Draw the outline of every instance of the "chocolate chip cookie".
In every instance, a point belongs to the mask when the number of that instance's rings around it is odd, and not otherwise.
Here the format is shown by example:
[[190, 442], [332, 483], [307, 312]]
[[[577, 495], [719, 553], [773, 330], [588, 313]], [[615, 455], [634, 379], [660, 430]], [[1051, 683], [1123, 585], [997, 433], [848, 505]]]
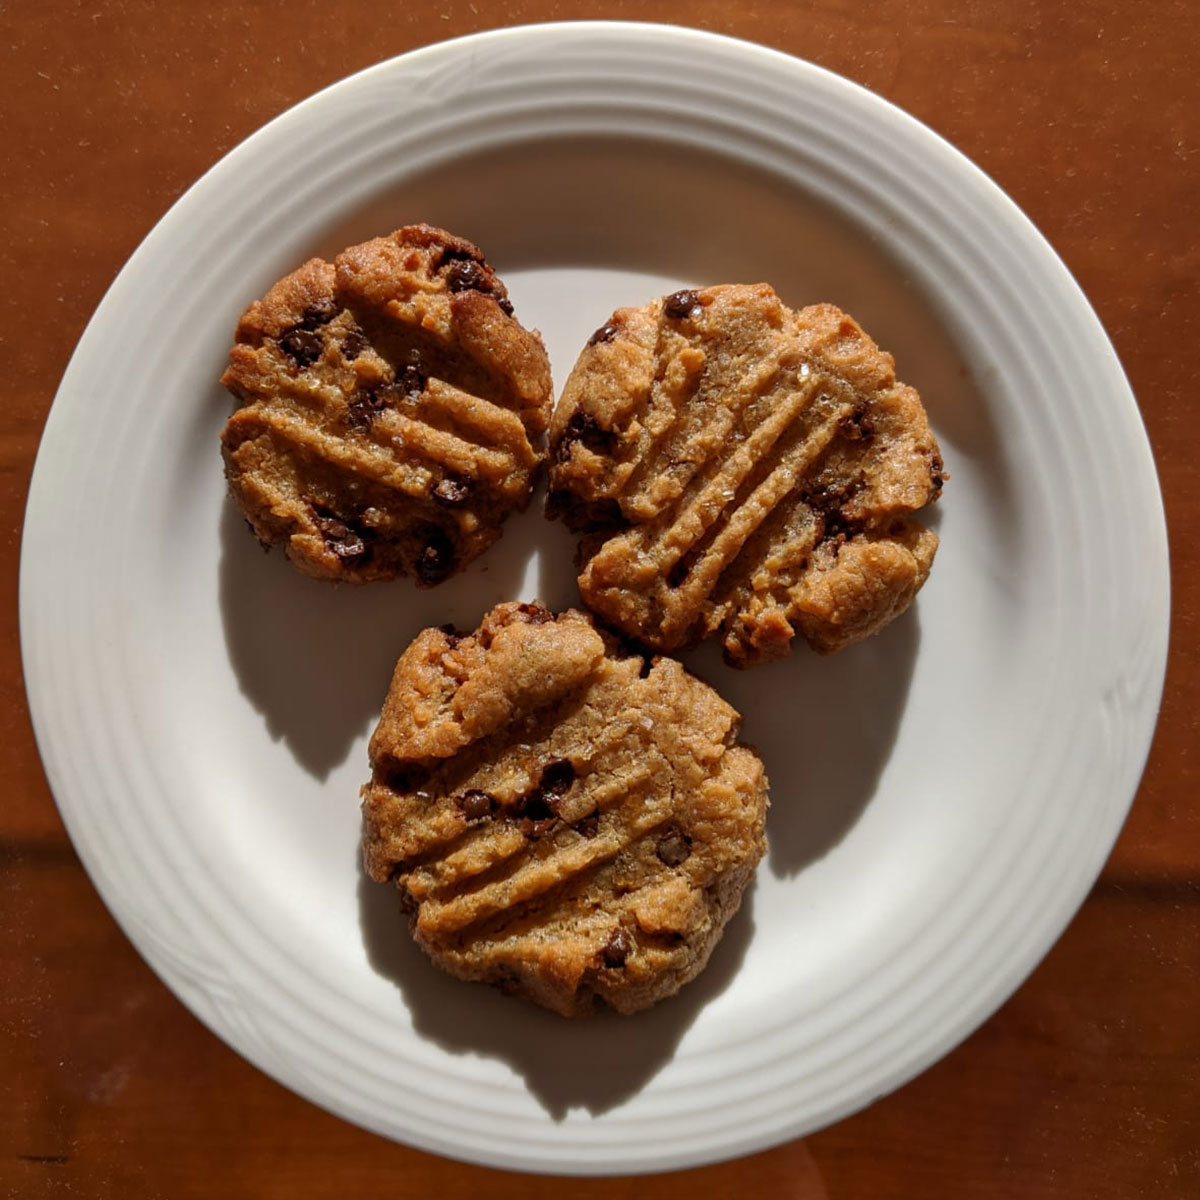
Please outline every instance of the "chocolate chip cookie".
[[332, 263], [312, 258], [244, 312], [222, 381], [241, 403], [222, 433], [222, 449], [231, 495], [264, 545], [281, 545], [294, 565], [313, 578], [366, 582], [405, 574], [430, 587], [461, 569], [497, 539], [506, 515], [527, 505], [543, 453], [537, 448], [548, 421], [551, 398], [549, 363], [540, 337], [517, 322], [505, 288], [474, 244], [438, 229], [418, 224], [343, 251]]
[[916, 391], [896, 381], [893, 363], [846, 313], [826, 303], [792, 312], [765, 283], [680, 291], [641, 308], [621, 309], [592, 335], [569, 378], [551, 425], [550, 514], [583, 534], [579, 588], [586, 605], [616, 628], [658, 650], [674, 651], [720, 631], [727, 662], [742, 667], [787, 655], [797, 633], [819, 652], [830, 653], [877, 632], [908, 607], [929, 573], [939, 539], [909, 515], [939, 497], [944, 477], [941, 454]]
[[492, 983], [567, 1016], [582, 1015], [604, 1005], [628, 1014], [668, 997], [702, 970], [764, 852], [767, 784], [759, 757], [736, 741], [739, 716], [715, 692], [672, 660], [626, 653], [579, 611], [555, 615], [538, 605], [507, 603], [495, 608], [471, 635], [430, 628], [421, 633], [399, 660], [370, 749], [373, 779], [364, 789], [364, 861], [372, 879], [397, 883], [416, 940], [438, 965], [459, 978]]

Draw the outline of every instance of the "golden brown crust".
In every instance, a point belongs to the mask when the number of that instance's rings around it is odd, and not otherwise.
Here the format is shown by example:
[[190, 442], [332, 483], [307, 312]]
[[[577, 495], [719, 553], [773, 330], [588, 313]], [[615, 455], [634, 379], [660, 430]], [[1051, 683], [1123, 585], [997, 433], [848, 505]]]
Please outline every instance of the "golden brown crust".
[[430, 226], [411, 226], [346, 250], [331, 263], [314, 258], [280, 281], [243, 313], [223, 382], [241, 403], [221, 435], [229, 491], [264, 545], [282, 544], [296, 567], [315, 578], [363, 582], [408, 574], [430, 586], [455, 573], [494, 542], [508, 513], [526, 507], [543, 454], [537, 447], [548, 419], [551, 396], [549, 365], [541, 339], [514, 320], [505, 287], [473, 244]]
[[364, 789], [364, 860], [372, 879], [397, 881], [417, 940], [439, 966], [460, 978], [494, 983], [565, 1015], [582, 1015], [601, 1005], [631, 1013], [671, 994], [702, 970], [763, 854], [767, 784], [758, 756], [735, 741], [739, 717], [716, 693], [672, 660], [623, 655], [583, 614], [571, 611], [555, 617], [537, 605], [504, 604], [491, 612], [473, 635], [425, 630], [401, 657], [370, 750], [374, 778]]
[[641, 308], [620, 310], [592, 336], [567, 382], [551, 423], [550, 513], [588, 535], [581, 546], [580, 592], [587, 605], [611, 624], [657, 650], [674, 651], [721, 630], [727, 661], [742, 667], [787, 654], [797, 632], [820, 652], [831, 652], [876, 632], [906, 608], [929, 573], [938, 538], [908, 517], [938, 496], [944, 477], [940, 453], [916, 391], [895, 380], [893, 361], [843, 311], [824, 303], [792, 313], [766, 284], [721, 286], [676, 293]]

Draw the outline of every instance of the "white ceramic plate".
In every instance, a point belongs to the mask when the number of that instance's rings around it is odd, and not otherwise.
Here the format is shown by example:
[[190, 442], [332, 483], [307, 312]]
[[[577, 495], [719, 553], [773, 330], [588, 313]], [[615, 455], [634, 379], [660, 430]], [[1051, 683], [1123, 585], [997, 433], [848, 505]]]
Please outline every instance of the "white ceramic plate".
[[[173, 207], [120, 274], [82, 339], [53, 406], [33, 479], [22, 554], [21, 617], [28, 692], [48, 776], [72, 837], [100, 892], [134, 943], [184, 1002], [238, 1051], [302, 1095], [374, 1131], [449, 1155], [514, 1168], [583, 1173], [631, 1172], [695, 1164], [764, 1147], [824, 1125], [903, 1083], [963, 1038], [1012, 992], [1062, 931], [1100, 869], [1134, 794], [1155, 720], [1165, 660], [1168, 584], [1164, 523], [1152, 460], [1133, 399], [1097, 319], [1053, 252], [993, 183], [931, 132], [873, 95], [816, 67], [755, 46], [675, 28], [603, 23], [512, 29], [431, 47], [371, 68], [286, 113], [224, 159]], [[358, 788], [366, 773], [365, 740], [398, 651], [426, 623], [469, 625], [505, 597], [574, 603], [570, 538], [532, 507], [466, 575], [429, 594], [401, 582], [358, 590], [323, 588], [260, 552], [225, 500], [216, 438], [231, 404], [217, 382], [240, 309], [300, 261], [419, 219], [444, 225], [480, 243], [509, 284], [520, 318], [544, 332], [560, 385], [581, 344], [612, 310], [690, 283], [769, 280], [792, 305], [828, 299], [855, 313], [924, 396], [952, 476], [941, 505], [939, 561], [915, 609], [876, 640], [826, 661], [808, 653], [740, 676], [703, 650], [690, 663], [740, 707], [773, 781], [769, 858], [706, 974], [674, 1000], [635, 1018], [570, 1023], [437, 974], [410, 945], [390, 889], [363, 882], [357, 865]]]

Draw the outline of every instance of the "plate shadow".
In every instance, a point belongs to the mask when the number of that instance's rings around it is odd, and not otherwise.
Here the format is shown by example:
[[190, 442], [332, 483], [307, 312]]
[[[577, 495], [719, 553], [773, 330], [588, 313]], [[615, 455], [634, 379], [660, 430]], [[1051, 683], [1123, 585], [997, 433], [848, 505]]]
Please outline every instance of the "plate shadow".
[[741, 672], [724, 665], [716, 645], [706, 645], [684, 657], [687, 668], [711, 684], [744, 716], [742, 735], [764, 759], [770, 783], [771, 805], [767, 823], [769, 867], [777, 877], [792, 877], [830, 852], [850, 831], [870, 802], [889, 759], [901, 723], [920, 642], [919, 602], [879, 635], [825, 659], [799, 645], [789, 658]]
[[572, 1108], [582, 1107], [594, 1116], [616, 1107], [633, 1097], [672, 1060], [678, 1045], [704, 1008], [725, 990], [736, 975], [753, 935], [753, 885], [748, 889], [741, 908], [728, 925], [704, 972], [675, 996], [629, 1019], [608, 1011], [571, 1021], [479, 984], [464, 983], [439, 971], [412, 941], [393, 885], [375, 883], [360, 870], [358, 894], [360, 928], [369, 963], [376, 973], [395, 984], [411, 1016], [414, 1032], [452, 1054], [479, 1054], [507, 1063], [552, 1118], [561, 1122]]
[[519, 597], [528, 563], [540, 541], [545, 523], [535, 498], [528, 510], [507, 520], [503, 540], [456, 577], [432, 590], [419, 590], [407, 579], [361, 587], [328, 584], [301, 576], [278, 549], [265, 553], [229, 501], [221, 519], [220, 602], [228, 654], [242, 691], [261, 714], [272, 739], [283, 739], [298, 763], [313, 777], [322, 781], [344, 760], [354, 741], [378, 715], [397, 658], [422, 628], [447, 622], [474, 629], [483, 613], [502, 600]]

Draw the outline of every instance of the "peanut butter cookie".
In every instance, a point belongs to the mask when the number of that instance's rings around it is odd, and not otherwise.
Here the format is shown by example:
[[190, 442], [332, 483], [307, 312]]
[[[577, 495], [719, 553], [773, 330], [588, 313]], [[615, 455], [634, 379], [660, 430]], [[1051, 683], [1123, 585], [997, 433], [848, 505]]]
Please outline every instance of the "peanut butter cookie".
[[438, 229], [418, 224], [344, 251], [332, 263], [312, 258], [244, 312], [222, 381], [241, 403], [222, 433], [222, 450], [231, 494], [261, 542], [282, 545], [293, 565], [312, 577], [362, 583], [406, 574], [428, 587], [459, 571], [497, 539], [508, 513], [526, 507], [543, 454], [537, 448], [548, 421], [551, 396], [549, 365], [541, 338], [517, 323], [504, 286], [475, 245]]
[[828, 303], [791, 312], [766, 284], [719, 286], [675, 293], [641, 308], [620, 310], [591, 337], [569, 378], [551, 425], [550, 514], [583, 533], [579, 589], [587, 606], [611, 625], [658, 651], [675, 651], [720, 631], [727, 661], [741, 667], [785, 656], [797, 633], [822, 654], [832, 652], [877, 632], [908, 607], [929, 573], [939, 539], [909, 515], [939, 497], [944, 477], [941, 455], [916, 391], [896, 381], [892, 362], [848, 315]]
[[628, 1014], [671, 995], [703, 969], [763, 853], [767, 784], [759, 757], [735, 740], [740, 717], [716, 693], [672, 660], [626, 654], [579, 611], [555, 616], [538, 605], [507, 603], [495, 608], [472, 635], [425, 629], [399, 659], [370, 750], [373, 779], [364, 789], [364, 860], [372, 879], [397, 883], [416, 940], [438, 965], [458, 978], [489, 982], [567, 1016], [582, 1015], [603, 1004]]

